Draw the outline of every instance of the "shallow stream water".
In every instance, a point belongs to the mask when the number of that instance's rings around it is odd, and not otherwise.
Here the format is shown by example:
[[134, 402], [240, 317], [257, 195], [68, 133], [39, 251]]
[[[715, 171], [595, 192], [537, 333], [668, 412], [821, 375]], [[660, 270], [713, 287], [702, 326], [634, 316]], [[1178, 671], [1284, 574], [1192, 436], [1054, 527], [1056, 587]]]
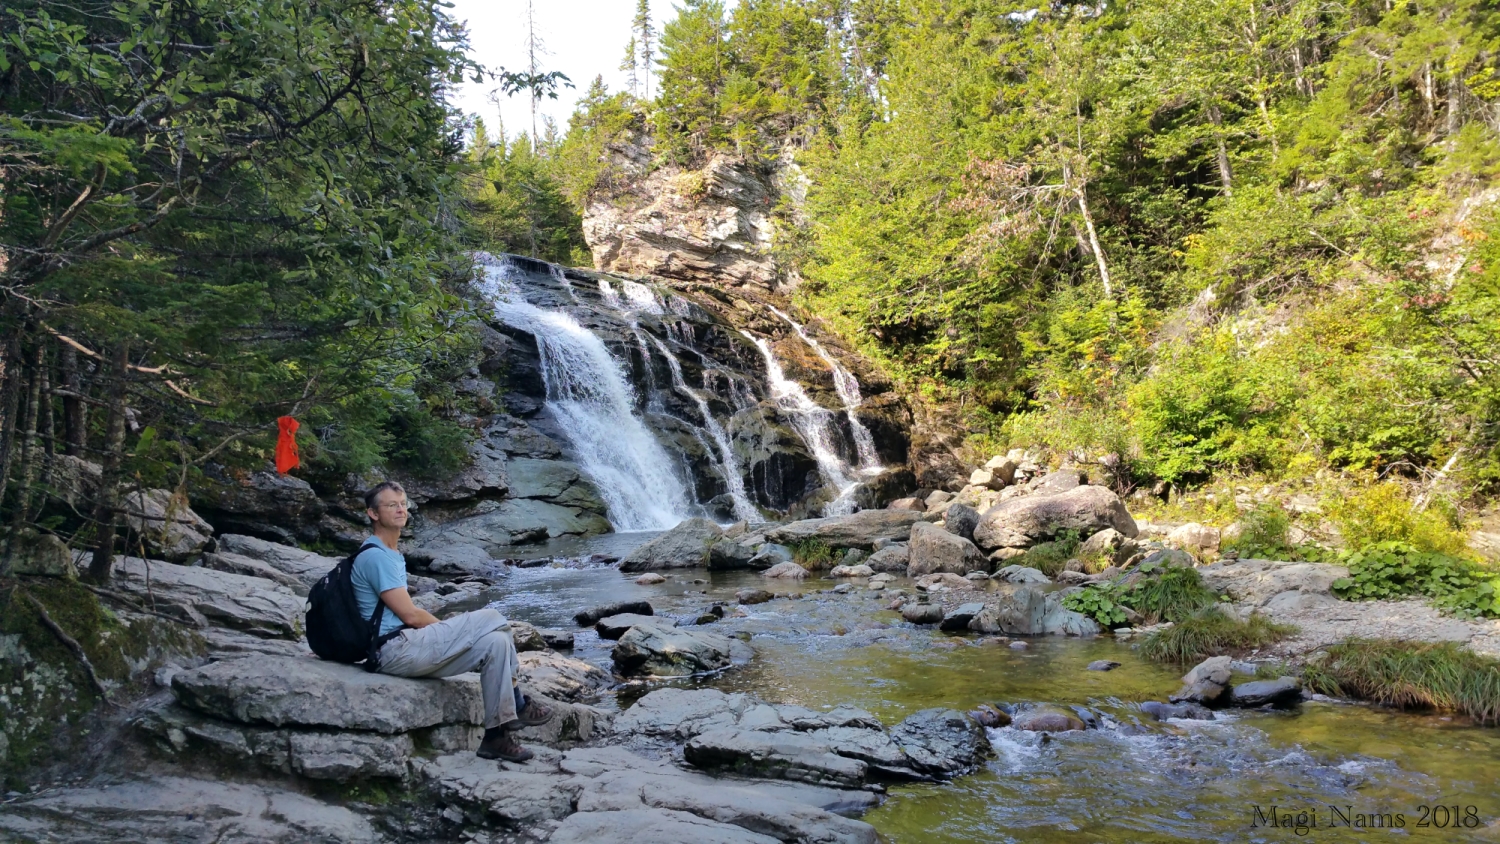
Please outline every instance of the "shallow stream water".
[[[801, 599], [776, 599], [713, 625], [718, 632], [749, 631], [756, 656], [748, 665], [678, 683], [753, 693], [767, 700], [823, 708], [846, 702], [869, 710], [889, 725], [920, 709], [938, 706], [968, 709], [981, 702], [1043, 702], [1090, 708], [1102, 718], [1105, 728], [1047, 736], [1005, 728], [988, 731], [995, 756], [978, 771], [943, 784], [891, 785], [887, 802], [863, 817], [895, 844], [954, 844], [976, 842], [1500, 841], [1500, 732], [1442, 716], [1403, 714], [1361, 705], [1314, 701], [1287, 712], [1221, 713], [1217, 721], [1155, 723], [1138, 712], [1140, 701], [1162, 700], [1179, 686], [1180, 670], [1147, 663], [1114, 639], [1031, 639], [1025, 651], [910, 626], [861, 584], [846, 595], [827, 592], [838, 580], [768, 581], [751, 572], [666, 571], [667, 583], [643, 587], [611, 566], [518, 568], [486, 600], [512, 618], [573, 630], [573, 612], [612, 601], [649, 599], [661, 614], [687, 614], [749, 587], [802, 594]], [[609, 650], [589, 631], [579, 631], [574, 657], [609, 667]], [[619, 554], [644, 536], [615, 535], [593, 544], [552, 550]], [[602, 705], [625, 707], [649, 687], [621, 687]], [[1085, 665], [1100, 658], [1122, 663], [1111, 672], [1087, 672]], [[1361, 828], [1364, 823], [1403, 824], [1398, 828]]]

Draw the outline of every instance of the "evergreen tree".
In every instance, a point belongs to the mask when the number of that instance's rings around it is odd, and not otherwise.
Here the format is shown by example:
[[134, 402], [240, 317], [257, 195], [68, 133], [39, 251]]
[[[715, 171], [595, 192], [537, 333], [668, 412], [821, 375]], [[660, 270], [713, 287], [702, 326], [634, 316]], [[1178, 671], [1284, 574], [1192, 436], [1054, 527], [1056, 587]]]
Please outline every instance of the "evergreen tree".
[[[633, 43], [636, 49], [632, 51], [632, 56], [638, 56], [643, 88], [640, 96], [648, 100], [651, 96], [650, 83], [653, 72], [653, 64], [656, 33], [651, 15], [649, 0], [637, 0], [636, 11], [632, 21]], [[634, 87], [631, 94], [635, 94]]]

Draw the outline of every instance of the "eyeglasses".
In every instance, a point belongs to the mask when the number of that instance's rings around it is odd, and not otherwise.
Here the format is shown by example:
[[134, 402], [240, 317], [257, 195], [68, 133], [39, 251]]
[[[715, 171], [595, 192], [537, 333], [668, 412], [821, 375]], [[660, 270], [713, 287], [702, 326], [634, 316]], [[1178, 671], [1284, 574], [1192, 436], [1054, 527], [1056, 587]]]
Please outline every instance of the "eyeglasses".
[[397, 502], [386, 502], [378, 505], [376, 509], [409, 510], [409, 502], [403, 501], [399, 501]]

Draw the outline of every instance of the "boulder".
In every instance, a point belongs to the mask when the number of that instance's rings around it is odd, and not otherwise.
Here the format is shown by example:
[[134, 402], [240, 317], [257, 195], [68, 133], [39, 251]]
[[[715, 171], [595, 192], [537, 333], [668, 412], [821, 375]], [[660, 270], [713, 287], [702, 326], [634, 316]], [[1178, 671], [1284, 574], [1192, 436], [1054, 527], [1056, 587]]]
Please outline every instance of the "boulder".
[[267, 579], [130, 557], [115, 557], [112, 587], [141, 603], [198, 628], [215, 625], [249, 633], [262, 638], [297, 639], [301, 636], [305, 601], [287, 588]]
[[516, 765], [481, 759], [471, 752], [440, 756], [417, 764], [418, 775], [445, 803], [477, 809], [480, 814], [512, 826], [559, 820], [571, 814], [581, 787], [553, 766], [537, 761]]
[[309, 586], [301, 580], [259, 560], [232, 553], [209, 553], [203, 554], [201, 565], [205, 568], [217, 571], [226, 572], [269, 580], [287, 588], [299, 596], [308, 595]]
[[950, 503], [944, 513], [944, 523], [947, 531], [972, 542], [974, 535], [974, 531], [978, 524], [981, 515], [973, 508], [960, 502]]
[[317, 525], [327, 508], [311, 486], [303, 479], [270, 471], [262, 471], [236, 477], [212, 467], [189, 491], [192, 508], [221, 532], [247, 534], [293, 545], [298, 539], [317, 540]]
[[347, 808], [275, 787], [170, 776], [133, 776], [105, 785], [49, 790], [37, 796], [8, 803], [0, 814], [0, 838], [17, 841], [43, 841], [55, 844], [95, 844], [99, 842], [223, 842], [227, 844], [306, 844], [310, 842], [368, 842], [383, 840], [376, 824]]
[[984, 729], [978, 722], [961, 712], [951, 709], [934, 708], [918, 711], [890, 729], [889, 733], [892, 740], [909, 758], [913, 767], [919, 771], [938, 776], [951, 776], [976, 766], [989, 751], [989, 744]]
[[1301, 697], [1301, 684], [1298, 678], [1290, 676], [1284, 676], [1277, 679], [1256, 681], [1240, 684], [1232, 688], [1229, 703], [1234, 706], [1250, 708], [1268, 705], [1283, 706], [1299, 702]]
[[520, 681], [547, 698], [566, 701], [576, 701], [592, 695], [610, 683], [610, 677], [604, 670], [585, 662], [548, 651], [533, 651], [518, 654]]
[[541, 631], [529, 623], [516, 620], [508, 620], [509, 628], [515, 649], [520, 653], [545, 650], [550, 647]]
[[415, 534], [417, 546], [475, 546], [493, 555], [504, 556], [511, 546], [569, 535], [590, 535], [608, 532], [612, 529], [608, 521], [595, 511], [536, 499], [515, 498], [497, 501], [485, 499], [472, 506], [473, 515], [442, 524], [433, 522], [418, 528]]
[[1090, 636], [1098, 635], [1101, 631], [1099, 624], [1090, 617], [1064, 607], [1061, 602], [1062, 592], [1048, 592], [1045, 601], [1040, 633], [1045, 635]]
[[1317, 563], [1299, 563], [1252, 559], [1216, 562], [1198, 569], [1200, 576], [1207, 587], [1215, 591], [1228, 594], [1234, 601], [1254, 607], [1264, 606], [1272, 598], [1287, 592], [1298, 592], [1310, 595], [1330, 595], [1333, 582], [1350, 575], [1345, 566]]
[[420, 546], [406, 551], [408, 564], [421, 564], [434, 574], [467, 575], [492, 578], [507, 572], [507, 565], [493, 557], [490, 551], [484, 545], [453, 541], [448, 536], [429, 539]]
[[522, 728], [516, 732], [517, 739], [524, 745], [555, 747], [572, 746], [597, 739], [611, 732], [612, 713], [581, 703], [568, 702], [547, 697], [523, 682], [520, 689], [529, 697], [535, 698], [554, 712], [553, 716], [542, 724]]
[[559, 629], [539, 628], [540, 633], [547, 648], [558, 650], [571, 650], [575, 643], [575, 637], [573, 632]]
[[1040, 632], [1046, 609], [1046, 594], [1034, 586], [1024, 585], [1011, 591], [1001, 593], [970, 621], [970, 629], [981, 633], [992, 634], [999, 633], [1009, 635], [1035, 635]]
[[1113, 528], [1126, 537], [1134, 537], [1138, 532], [1136, 524], [1116, 494], [1102, 486], [1077, 486], [1059, 494], [1035, 494], [1003, 501], [985, 512], [975, 530], [975, 542], [982, 548], [990, 550], [1002, 547], [1024, 548], [1053, 538], [1063, 531], [1074, 531], [1082, 535], [1091, 535], [1106, 528]]
[[982, 468], [973, 471], [970, 475], [967, 482], [969, 486], [982, 487], [997, 490], [1006, 486], [1008, 482], [991, 470]]
[[213, 527], [190, 508], [186, 496], [179, 496], [168, 490], [154, 489], [131, 491], [123, 495], [121, 505], [124, 510], [126, 528], [138, 537], [151, 557], [177, 563], [186, 563], [196, 558], [213, 538]]
[[993, 579], [1004, 582], [1022, 584], [1051, 584], [1051, 580], [1045, 573], [1035, 568], [1013, 564], [1004, 567], [995, 572]]
[[235, 554], [257, 560], [299, 580], [308, 588], [312, 586], [339, 563], [340, 559], [242, 534], [225, 534], [218, 538], [215, 551]]
[[638, 547], [621, 561], [620, 571], [629, 572], [704, 566], [708, 561], [709, 543], [722, 534], [722, 529], [714, 522], [701, 518], [691, 518]]
[[640, 585], [654, 585], [662, 583], [666, 581], [665, 577], [657, 573], [649, 572], [636, 577], [633, 581]]
[[1009, 726], [1012, 722], [1012, 717], [1006, 712], [993, 705], [986, 703], [981, 703], [967, 714], [985, 728], [998, 728]]
[[913, 603], [905, 605], [901, 609], [902, 617], [907, 621], [914, 624], [936, 624], [944, 620], [945, 612], [940, 604], [932, 604]]
[[875, 551], [866, 559], [865, 564], [874, 572], [885, 572], [904, 576], [908, 573], [909, 563], [909, 546], [905, 544], [892, 544]]
[[54, 534], [38, 532], [29, 528], [23, 528], [10, 534], [0, 545], [0, 573], [8, 570], [10, 574], [72, 578], [77, 575], [71, 552], [67, 544]]
[[624, 613], [601, 618], [595, 625], [595, 629], [601, 639], [612, 640], [618, 640], [627, 632], [634, 627], [641, 624], [649, 624], [660, 623], [664, 621], [653, 616]]
[[735, 596], [737, 603], [744, 605], [753, 605], [767, 602], [774, 597], [771, 593], [762, 589], [742, 589], [737, 591]]
[[1086, 724], [1073, 713], [1054, 707], [1035, 707], [1013, 716], [1012, 725], [1015, 729], [1034, 732], [1062, 732], [1086, 729]]
[[963, 604], [942, 617], [940, 624], [940, 630], [951, 632], [967, 630], [970, 621], [984, 609], [984, 603], [975, 602]]
[[1183, 677], [1184, 686], [1177, 692], [1169, 696], [1169, 701], [1173, 703], [1187, 702], [1208, 706], [1224, 702], [1232, 673], [1231, 658], [1227, 656], [1218, 656], [1206, 660], [1196, 666]]
[[1006, 456], [995, 456], [985, 463], [983, 468], [991, 472], [994, 479], [998, 480], [1004, 485], [1012, 484], [1018, 467], [1018, 462]]
[[730, 540], [726, 540], [713, 543], [709, 548], [708, 559], [708, 569], [713, 570], [733, 570], [750, 568], [758, 552], [755, 548]]
[[762, 576], [770, 578], [801, 579], [805, 579], [809, 574], [807, 570], [797, 563], [788, 561], [777, 564], [761, 572]]
[[966, 577], [949, 572], [938, 572], [917, 577], [915, 583], [919, 589], [935, 592], [947, 589], [964, 589], [972, 586]]
[[793, 562], [793, 554], [791, 549], [786, 546], [774, 543], [766, 543], [761, 545], [755, 556], [751, 560], [747, 567], [756, 570], [765, 570], [785, 562]]
[[1220, 545], [1220, 530], [1196, 523], [1187, 523], [1172, 529], [1167, 535], [1165, 540], [1167, 545], [1187, 552], [1198, 558], [1217, 553]]
[[210, 754], [218, 760], [254, 762], [276, 771], [312, 779], [342, 782], [368, 778], [404, 779], [415, 748], [410, 734], [388, 735], [357, 731], [339, 731], [253, 726], [210, 718], [175, 705], [151, 711], [136, 721], [137, 727], [155, 739], [159, 750], [186, 761]]
[[938, 572], [948, 572], [961, 575], [974, 571], [989, 571], [989, 562], [972, 542], [927, 522], [918, 522], [910, 528], [909, 559], [908, 572], [911, 577]]
[[830, 571], [829, 576], [836, 578], [866, 578], [871, 577], [876, 573], [870, 566], [863, 564], [856, 565], [841, 565], [836, 567]]
[[886, 509], [897, 510], [907, 510], [919, 512], [925, 512], [927, 508], [922, 500], [915, 497], [907, 497], [895, 499], [886, 504]]
[[394, 734], [445, 724], [482, 724], [483, 710], [477, 678], [473, 674], [441, 680], [409, 679], [368, 672], [362, 668], [310, 658], [282, 657], [252, 657], [220, 661], [195, 669], [178, 672], [172, 679], [172, 691], [180, 704], [193, 711], [241, 724], [349, 729]]
[[1139, 551], [1139, 547], [1136, 541], [1126, 536], [1113, 528], [1105, 528], [1088, 537], [1078, 549], [1078, 556], [1085, 559], [1099, 560], [1111, 564], [1123, 563]]
[[735, 643], [727, 637], [704, 631], [668, 627], [662, 624], [637, 624], [623, 635], [613, 649], [613, 659], [617, 672], [624, 676], [685, 676], [725, 668], [731, 664]]
[[591, 626], [601, 619], [611, 616], [623, 614], [630, 614], [648, 616], [654, 615], [654, 610], [650, 602], [637, 600], [612, 603], [576, 613], [573, 620], [580, 626]]
[[754, 776], [841, 787], [857, 787], [863, 784], [868, 768], [867, 762], [835, 754], [827, 743], [812, 736], [790, 731], [768, 731], [733, 728], [720, 728], [703, 732], [690, 739], [683, 748], [683, 759], [702, 769], [728, 771], [744, 776]]
[[1217, 720], [1212, 711], [1201, 705], [1189, 702], [1179, 703], [1165, 703], [1154, 701], [1148, 701], [1141, 704], [1141, 711], [1158, 721], [1173, 719], [1196, 720]]
[[832, 548], [857, 548], [867, 551], [874, 550], [877, 540], [905, 541], [910, 534], [913, 525], [923, 520], [923, 513], [905, 510], [864, 510], [850, 515], [829, 517], [799, 521], [767, 531], [766, 536], [770, 542], [788, 545], [817, 539]]
[[1086, 670], [1093, 671], [1107, 672], [1119, 667], [1121, 663], [1110, 660], [1096, 660], [1086, 665]]

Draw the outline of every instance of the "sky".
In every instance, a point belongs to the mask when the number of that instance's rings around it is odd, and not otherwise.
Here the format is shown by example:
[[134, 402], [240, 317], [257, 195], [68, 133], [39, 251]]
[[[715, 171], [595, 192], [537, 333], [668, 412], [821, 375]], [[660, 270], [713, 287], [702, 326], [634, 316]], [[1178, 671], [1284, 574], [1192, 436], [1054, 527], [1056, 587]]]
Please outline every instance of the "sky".
[[[560, 131], [565, 131], [575, 103], [596, 75], [602, 74], [610, 92], [627, 88], [626, 74], [618, 69], [629, 41], [636, 0], [534, 0], [534, 13], [541, 38], [549, 54], [542, 61], [542, 71], [559, 71], [571, 78], [576, 88], [559, 88], [558, 100], [542, 99], [539, 113], [549, 115], [557, 122]], [[528, 62], [525, 49], [527, 0], [452, 0], [451, 16], [466, 23], [473, 59], [491, 69], [525, 70]], [[464, 112], [481, 116], [492, 133], [496, 123], [496, 104], [490, 101], [495, 82], [477, 84], [466, 81], [456, 93], [455, 104]], [[530, 98], [523, 93], [507, 98], [500, 94], [499, 109], [508, 137], [531, 129]], [[651, 0], [652, 13], [658, 35], [665, 21], [675, 14], [671, 0]]]

